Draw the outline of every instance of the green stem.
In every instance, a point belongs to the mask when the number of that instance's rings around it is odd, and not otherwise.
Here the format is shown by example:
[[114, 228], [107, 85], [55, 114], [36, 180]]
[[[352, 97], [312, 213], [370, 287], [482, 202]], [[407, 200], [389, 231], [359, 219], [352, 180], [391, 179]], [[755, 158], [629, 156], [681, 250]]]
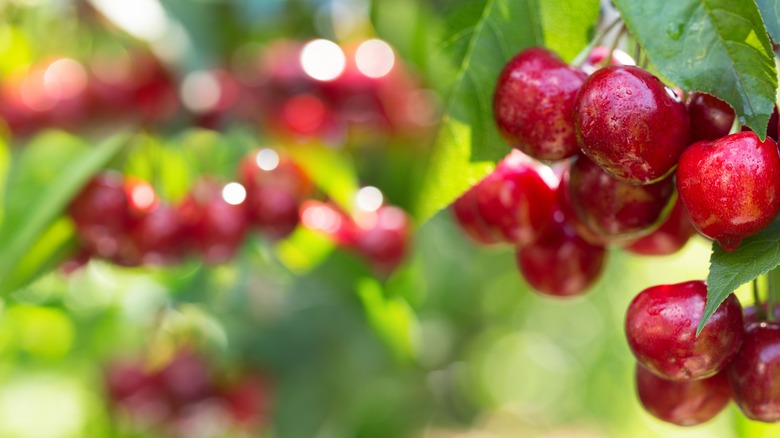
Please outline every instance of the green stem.
[[614, 39], [610, 47], [608, 56], [604, 58], [599, 65], [599, 67], [604, 67], [610, 65], [612, 61], [613, 57], [613, 53], [616, 49], [620, 41], [625, 33], [626, 33], [627, 29], [623, 24]]
[[763, 321], [767, 318], [763, 308], [761, 304], [759, 289], [758, 278], [755, 278], [752, 283], [752, 289], [754, 301], [754, 306], [758, 320]]
[[767, 295], [767, 321], [775, 321], [775, 309], [777, 304], [778, 298], [778, 286], [780, 286], [780, 269], [776, 268], [769, 272], [768, 276], [769, 280], [769, 285]]
[[605, 27], [599, 33], [586, 47], [582, 49], [574, 59], [571, 64], [577, 67], [582, 67], [582, 66], [595, 46], [599, 45], [610, 31], [616, 26], [622, 22], [621, 18], [622, 17], [618, 16], [611, 22]]

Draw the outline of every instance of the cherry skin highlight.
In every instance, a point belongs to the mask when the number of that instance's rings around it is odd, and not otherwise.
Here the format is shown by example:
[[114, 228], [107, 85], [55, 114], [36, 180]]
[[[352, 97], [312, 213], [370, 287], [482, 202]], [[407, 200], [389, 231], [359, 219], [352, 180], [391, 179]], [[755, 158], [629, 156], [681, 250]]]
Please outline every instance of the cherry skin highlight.
[[606, 251], [603, 246], [592, 244], [583, 239], [566, 221], [562, 211], [557, 211], [551, 224], [537, 241], [517, 251], [517, 262], [521, 274], [534, 289], [541, 294], [559, 297], [580, 295], [587, 291], [595, 282], [603, 270], [606, 259]]
[[582, 222], [597, 234], [621, 239], [639, 237], [649, 234], [655, 226], [665, 219], [674, 193], [674, 180], [670, 177], [653, 184], [641, 185], [631, 185], [613, 178], [600, 168], [596, 163], [584, 156], [579, 156], [571, 166], [569, 180], [570, 199], [574, 210]]
[[728, 375], [734, 399], [741, 410], [749, 419], [766, 422], [776, 422], [780, 421], [780, 362], [780, 325], [776, 322], [758, 322], [749, 325], [745, 330], [743, 343], [741, 348], [730, 364], [728, 370]]
[[731, 393], [727, 376], [725, 372], [721, 372], [711, 377], [693, 381], [670, 381], [657, 376], [637, 363], [635, 374], [637, 394], [642, 405], [649, 413], [660, 420], [680, 426], [694, 426], [710, 420], [719, 414], [728, 404]]
[[597, 71], [587, 79], [576, 99], [574, 113], [574, 126], [578, 141], [583, 152], [614, 178], [633, 184], [646, 184], [660, 181], [674, 170], [680, 155], [689, 142], [690, 132], [687, 111], [677, 96], [657, 78], [646, 71], [634, 66], [609, 66]]
[[544, 178], [555, 179], [549, 168], [535, 161], [518, 151], [514, 151], [497, 166], [496, 170], [479, 184], [476, 189], [477, 213], [489, 227], [500, 231], [500, 237], [506, 242], [524, 246], [530, 244], [538, 238], [550, 221], [555, 203], [555, 194]]
[[512, 146], [535, 158], [542, 160], [559, 160], [576, 154], [579, 149], [574, 133], [572, 112], [575, 98], [587, 75], [582, 71], [567, 65], [556, 55], [546, 49], [535, 47], [523, 51], [516, 56], [504, 67], [497, 81], [493, 103], [494, 116], [500, 132], [507, 142]]
[[741, 345], [743, 329], [742, 308], [736, 297], [732, 294], [719, 306], [697, 338], [696, 331], [704, 310], [707, 292], [706, 282], [700, 281], [690, 281], [676, 284], [655, 286], [644, 290], [629, 305], [625, 321], [625, 329], [629, 347], [639, 363], [658, 376], [669, 380], [680, 381], [706, 378], [714, 375], [724, 368], [735, 355]]
[[635, 241], [625, 247], [626, 250], [635, 254], [651, 256], [660, 256], [673, 254], [683, 248], [690, 238], [696, 231], [689, 219], [679, 198], [678, 198], [669, 216], [661, 226], [650, 234]]
[[759, 232], [771, 223], [780, 210], [780, 156], [775, 141], [770, 138], [761, 143], [754, 132], [741, 132], [710, 142], [697, 142], [690, 146], [681, 156], [677, 174], [677, 189], [692, 223], [701, 234], [717, 241], [724, 250], [731, 251], [739, 246], [743, 238]]

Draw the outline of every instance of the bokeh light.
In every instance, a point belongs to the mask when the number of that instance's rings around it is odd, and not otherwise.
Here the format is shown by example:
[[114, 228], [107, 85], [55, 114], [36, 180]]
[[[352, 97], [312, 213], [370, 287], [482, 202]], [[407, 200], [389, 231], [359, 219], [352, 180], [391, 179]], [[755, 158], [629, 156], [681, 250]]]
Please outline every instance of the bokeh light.
[[300, 59], [301, 65], [305, 73], [314, 79], [322, 81], [330, 81], [339, 77], [345, 69], [346, 65], [346, 56], [340, 46], [331, 41], [323, 39], [317, 39], [306, 44], [301, 51]]

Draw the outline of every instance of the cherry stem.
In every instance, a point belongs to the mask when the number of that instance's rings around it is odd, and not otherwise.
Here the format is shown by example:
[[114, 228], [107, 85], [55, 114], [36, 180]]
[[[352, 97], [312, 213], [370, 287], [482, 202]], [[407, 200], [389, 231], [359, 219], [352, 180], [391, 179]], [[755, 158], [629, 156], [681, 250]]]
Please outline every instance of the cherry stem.
[[618, 16], [601, 30], [598, 34], [586, 47], [582, 49], [574, 59], [571, 64], [577, 67], [581, 67], [587, 59], [589, 54], [591, 53], [594, 47], [600, 44], [609, 32], [613, 30], [618, 24], [622, 23], [621, 17]]
[[607, 57], [606, 57], [600, 62], [599, 67], [604, 67], [609, 65], [612, 61], [613, 57], [613, 53], [616, 49], [620, 41], [625, 33], [626, 33], [627, 29], [624, 24], [623, 24], [618, 32], [615, 37], [610, 47], [609, 53]]
[[763, 308], [761, 304], [759, 289], [758, 278], [752, 280], [752, 290], [754, 301], [754, 306], [758, 320], [762, 321], [766, 319], [766, 315]]
[[767, 297], [767, 321], [775, 321], [775, 308], [777, 304], [777, 285], [779, 284], [777, 281], [776, 276], [780, 275], [780, 270], [776, 268], [769, 272], [768, 276], [769, 282]]

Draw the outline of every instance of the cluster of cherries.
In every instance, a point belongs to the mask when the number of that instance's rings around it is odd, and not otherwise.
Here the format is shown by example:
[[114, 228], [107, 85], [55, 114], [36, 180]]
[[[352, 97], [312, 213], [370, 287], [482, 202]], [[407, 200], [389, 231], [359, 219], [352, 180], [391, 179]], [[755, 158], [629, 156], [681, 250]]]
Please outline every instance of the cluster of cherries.
[[707, 293], [706, 283], [702, 281], [690, 281], [677, 284], [656, 286], [644, 290], [631, 302], [626, 316], [625, 327], [628, 343], [638, 363], [636, 367], [636, 384], [638, 397], [646, 410], [659, 419], [682, 426], [692, 426], [709, 420], [718, 415], [732, 398], [749, 419], [766, 422], [780, 422], [780, 354], [780, 323], [776, 322], [779, 308], [771, 309], [769, 321], [761, 321], [767, 306], [751, 306], [743, 310], [735, 295], [730, 295], [719, 307], [697, 337], [696, 330], [704, 310]]
[[185, 348], [177, 351], [172, 359], [161, 369], [150, 369], [143, 359], [116, 360], [106, 365], [104, 372], [104, 383], [112, 411], [133, 429], [154, 431], [170, 437], [213, 437], [222, 436], [229, 431], [252, 433], [266, 425], [271, 415], [273, 392], [267, 377], [255, 372], [245, 372], [234, 376], [224, 372], [220, 373], [205, 357], [193, 350]]
[[[312, 182], [294, 161], [272, 149], [261, 149], [248, 154], [239, 166], [239, 181], [225, 184], [206, 178], [199, 179], [179, 203], [172, 205], [160, 200], [148, 182], [109, 171], [96, 175], [69, 204], [68, 213], [74, 222], [83, 250], [74, 262], [76, 266], [95, 256], [123, 266], [156, 265], [171, 265], [181, 262], [188, 253], [196, 253], [206, 264], [219, 264], [227, 261], [235, 255], [249, 230], [255, 228], [272, 241], [290, 236], [303, 217], [306, 226], [327, 232], [328, 222], [307, 207], [302, 209], [302, 202], [314, 193]], [[338, 231], [337, 242], [355, 250], [382, 274], [391, 273], [405, 257], [409, 236], [408, 220], [405, 212], [398, 207], [378, 205], [374, 211], [363, 213], [359, 222], [343, 220], [353, 226]]]
[[[217, 68], [191, 72], [180, 78], [151, 55], [142, 51], [130, 52], [98, 53], [86, 66], [71, 58], [50, 59], [10, 74], [0, 85], [0, 116], [13, 134], [23, 136], [47, 127], [74, 129], [121, 123], [138, 123], [151, 126], [185, 120], [207, 128], [215, 128], [236, 120], [252, 124], [261, 123], [268, 129], [279, 133], [343, 141], [353, 127], [363, 127], [363, 132], [383, 135], [424, 130], [435, 120], [433, 100], [395, 57], [392, 47], [380, 40], [368, 40], [349, 48], [350, 58], [343, 48], [330, 41], [315, 40], [307, 44], [283, 41], [272, 43], [260, 50], [243, 48], [238, 51], [230, 68]], [[311, 45], [326, 47], [341, 57], [341, 63], [334, 66], [333, 60], [311, 55]]]
[[[777, 108], [767, 127], [768, 135], [764, 142], [748, 128], [730, 135], [736, 112], [724, 102], [706, 93], [689, 93], [686, 100], [650, 73], [635, 66], [626, 54], [597, 48], [582, 68], [572, 67], [544, 48], [529, 48], [511, 59], [498, 78], [493, 102], [494, 116], [501, 135], [515, 150], [496, 167], [495, 171], [460, 197], [452, 207], [457, 221], [470, 237], [481, 244], [508, 243], [517, 246], [517, 261], [522, 275], [533, 288], [544, 294], [563, 296], [582, 294], [596, 280], [605, 263], [605, 245], [618, 245], [631, 252], [647, 255], [666, 255], [678, 251], [695, 231], [718, 242], [725, 251], [734, 251], [744, 238], [762, 231], [780, 212], [780, 154], [776, 143], [778, 128]], [[715, 416], [732, 396], [748, 417], [763, 421], [780, 421], [780, 360], [763, 353], [780, 348], [780, 325], [764, 322], [743, 326], [741, 305], [733, 295], [728, 298], [696, 338], [695, 334], [706, 300], [706, 283], [695, 281], [651, 288], [640, 294], [629, 307], [626, 323], [627, 336], [638, 361], [637, 382], [640, 401], [656, 417], [681, 425], [697, 424]]]

